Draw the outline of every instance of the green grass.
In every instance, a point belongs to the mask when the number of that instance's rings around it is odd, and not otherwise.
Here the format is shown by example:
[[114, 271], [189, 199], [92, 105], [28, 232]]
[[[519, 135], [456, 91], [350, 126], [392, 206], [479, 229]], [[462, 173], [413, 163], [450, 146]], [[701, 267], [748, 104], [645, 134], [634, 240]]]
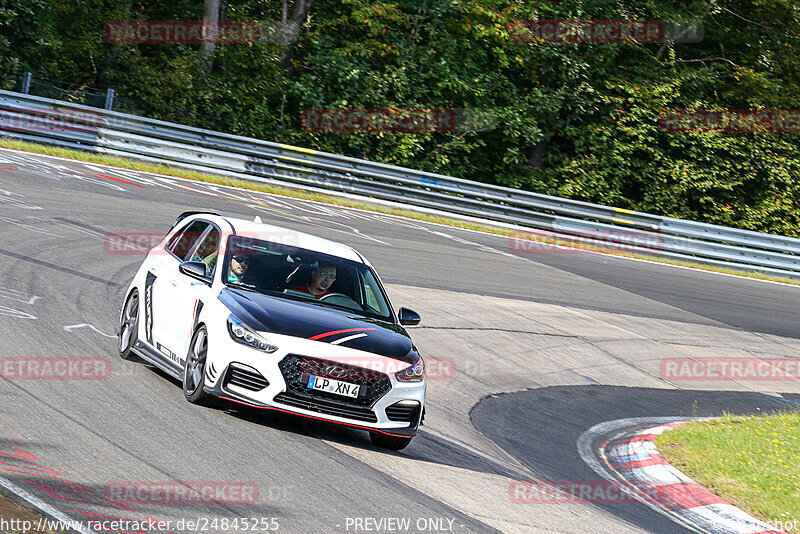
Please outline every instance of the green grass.
[[711, 491], [752, 515], [764, 521], [800, 521], [800, 412], [787, 412], [768, 415], [744, 417], [727, 415], [717, 420], [692, 422], [662, 434], [655, 441], [660, 453], [673, 465]]
[[755, 272], [746, 272], [685, 261], [665, 259], [647, 255], [562, 240], [473, 223], [458, 219], [427, 214], [409, 209], [392, 208], [375, 204], [361, 203], [347, 200], [340, 197], [310, 192], [299, 189], [276, 186], [183, 169], [160, 164], [152, 164], [124, 158], [27, 142], [0, 136], [0, 147], [56, 156], [60, 157], [177, 177], [297, 198], [356, 208], [418, 220], [538, 242], [605, 253], [623, 257], [633, 258], [715, 272], [798, 285], [800, 282]]

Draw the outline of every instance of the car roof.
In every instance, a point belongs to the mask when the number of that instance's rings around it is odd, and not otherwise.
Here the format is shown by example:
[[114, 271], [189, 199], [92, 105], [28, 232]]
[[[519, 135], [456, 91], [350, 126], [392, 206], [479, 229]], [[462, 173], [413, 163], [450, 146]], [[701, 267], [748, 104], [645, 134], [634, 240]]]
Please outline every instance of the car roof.
[[220, 220], [225, 221], [231, 225], [237, 235], [242, 235], [266, 241], [276, 242], [346, 259], [360, 263], [368, 263], [363, 257], [352, 248], [346, 245], [309, 234], [286, 228], [245, 219], [220, 216], [215, 214], [206, 213], [193, 215], [193, 217], [203, 218], [214, 221], [220, 224]]

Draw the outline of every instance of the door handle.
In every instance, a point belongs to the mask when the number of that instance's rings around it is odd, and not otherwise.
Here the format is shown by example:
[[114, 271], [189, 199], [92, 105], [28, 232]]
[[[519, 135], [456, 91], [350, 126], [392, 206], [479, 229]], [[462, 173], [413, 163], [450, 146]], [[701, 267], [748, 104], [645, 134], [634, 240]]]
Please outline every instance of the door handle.
[[174, 278], [170, 280], [170, 284], [173, 286], [177, 286], [178, 284], [178, 280]]

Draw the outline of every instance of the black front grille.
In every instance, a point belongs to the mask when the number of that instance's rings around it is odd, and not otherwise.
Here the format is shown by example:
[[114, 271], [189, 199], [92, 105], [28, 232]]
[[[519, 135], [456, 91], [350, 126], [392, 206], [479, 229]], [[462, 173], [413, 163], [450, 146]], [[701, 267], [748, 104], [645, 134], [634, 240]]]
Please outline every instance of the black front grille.
[[418, 418], [420, 405], [416, 403], [412, 405], [405, 405], [397, 403], [386, 408], [385, 411], [388, 419], [397, 422], [403, 422], [416, 423]]
[[332, 415], [355, 420], [367, 422], [377, 422], [377, 418], [374, 413], [370, 408], [362, 407], [355, 407], [346, 403], [325, 399], [318, 398], [292, 393], [281, 393], [275, 396], [274, 401], [282, 404], [323, 414]]
[[[347, 406], [354, 408], [372, 407], [382, 397], [391, 390], [391, 382], [388, 376], [384, 373], [365, 368], [312, 357], [289, 354], [280, 361], [279, 367], [287, 385], [287, 393], [291, 394], [296, 397], [331, 401], [338, 405]], [[325, 377], [362, 386], [357, 398], [351, 398], [327, 392], [307, 388], [308, 378], [312, 375]]]
[[223, 382], [223, 386], [234, 385], [252, 391], [259, 391], [267, 387], [269, 383], [266, 378], [255, 369], [251, 367], [236, 363], [231, 363], [229, 367]]

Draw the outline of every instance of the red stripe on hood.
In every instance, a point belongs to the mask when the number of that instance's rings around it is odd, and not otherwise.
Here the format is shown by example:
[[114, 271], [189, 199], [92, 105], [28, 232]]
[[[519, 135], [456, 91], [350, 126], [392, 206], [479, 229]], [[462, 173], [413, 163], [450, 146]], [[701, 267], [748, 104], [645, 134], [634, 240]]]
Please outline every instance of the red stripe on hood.
[[378, 330], [375, 328], [353, 328], [349, 329], [337, 330], [316, 335], [307, 339], [312, 340], [316, 340], [337, 334], [351, 332], [356, 332], [374, 330]]

